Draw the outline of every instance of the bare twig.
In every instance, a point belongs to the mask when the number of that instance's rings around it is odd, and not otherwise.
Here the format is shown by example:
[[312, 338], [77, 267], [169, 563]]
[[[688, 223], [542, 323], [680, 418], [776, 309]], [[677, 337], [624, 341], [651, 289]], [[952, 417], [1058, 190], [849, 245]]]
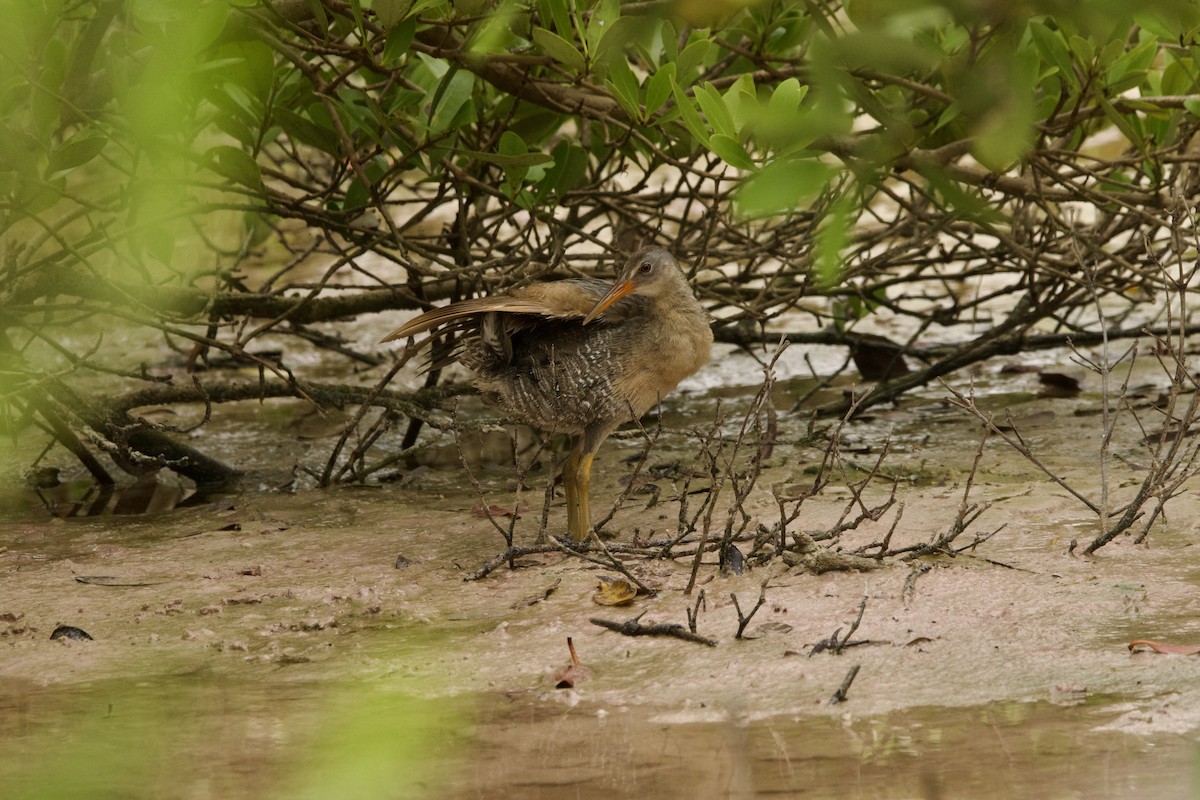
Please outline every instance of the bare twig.
[[759, 596], [756, 603], [747, 613], [743, 614], [737, 597], [735, 593], [731, 593], [731, 598], [734, 604], [738, 619], [738, 626], [734, 639], [741, 639], [747, 626], [760, 608], [765, 604], [766, 598], [766, 590], [768, 581], [764, 581], [761, 587]]
[[861, 664], [852, 666], [839, 687], [831, 697], [829, 703], [835, 705], [845, 701], [847, 698], [848, 692], [860, 669]]
[[642, 636], [666, 636], [715, 647], [717, 644], [716, 640], [702, 636], [690, 631], [680, 624], [660, 624], [644, 625], [640, 623], [640, 619], [646, 612], [642, 614], [621, 622], [599, 618], [590, 618], [591, 623], [631, 637]]
[[695, 602], [693, 606], [687, 609], [688, 627], [692, 633], [697, 633], [698, 616], [702, 608], [706, 611], [705, 593], [702, 588], [697, 594]]

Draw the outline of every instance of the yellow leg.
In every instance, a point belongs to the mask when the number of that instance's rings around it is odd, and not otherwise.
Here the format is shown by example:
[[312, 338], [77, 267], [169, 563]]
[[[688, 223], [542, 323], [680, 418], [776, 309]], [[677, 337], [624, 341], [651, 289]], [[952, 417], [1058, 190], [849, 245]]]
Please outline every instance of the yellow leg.
[[579, 467], [576, 479], [576, 501], [580, 509], [578, 514], [581, 524], [577, 531], [571, 533], [577, 542], [586, 539], [590, 529], [590, 508], [589, 504], [590, 482], [590, 471], [593, 459], [595, 453], [589, 452], [582, 455], [579, 461]]
[[564, 487], [566, 491], [568, 511], [568, 532], [573, 541], [582, 541], [587, 537], [590, 527], [589, 491], [590, 485], [590, 471], [594, 453], [582, 453], [576, 448], [570, 455], [563, 473]]
[[568, 530], [572, 537], [576, 537], [574, 532], [582, 526], [586, 529], [586, 522], [581, 523], [579, 517], [579, 508], [577, 500], [577, 475], [579, 459], [579, 453], [578, 449], [572, 449], [562, 471], [562, 479], [566, 500], [568, 516]]

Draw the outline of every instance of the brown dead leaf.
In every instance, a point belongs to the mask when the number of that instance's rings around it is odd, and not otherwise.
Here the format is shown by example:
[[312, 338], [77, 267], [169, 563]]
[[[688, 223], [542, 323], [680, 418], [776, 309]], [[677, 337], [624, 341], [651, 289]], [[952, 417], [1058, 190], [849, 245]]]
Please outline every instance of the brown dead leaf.
[[1139, 648], [1147, 648], [1157, 653], [1165, 654], [1194, 655], [1200, 653], [1200, 646], [1190, 645], [1183, 645], [1163, 643], [1149, 640], [1135, 640], [1129, 643], [1128, 647], [1130, 651], [1135, 651]]

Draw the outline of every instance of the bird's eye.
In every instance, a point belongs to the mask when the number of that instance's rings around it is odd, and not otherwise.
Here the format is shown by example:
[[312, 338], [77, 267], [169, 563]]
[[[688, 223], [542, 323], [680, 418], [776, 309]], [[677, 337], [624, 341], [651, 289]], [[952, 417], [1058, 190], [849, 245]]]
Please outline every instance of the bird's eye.
[[647, 274], [651, 272], [652, 268], [652, 264], [648, 261], [645, 261], [640, 264], [639, 269], [639, 274]]

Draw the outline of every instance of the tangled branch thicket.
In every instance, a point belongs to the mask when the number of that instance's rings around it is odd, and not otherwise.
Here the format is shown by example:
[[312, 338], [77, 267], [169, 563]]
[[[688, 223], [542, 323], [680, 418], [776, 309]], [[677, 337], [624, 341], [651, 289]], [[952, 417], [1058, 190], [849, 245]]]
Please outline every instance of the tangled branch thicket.
[[[361, 409], [316, 476], [319, 483], [366, 479], [397, 458], [371, 449], [390, 430], [407, 425], [403, 453], [418, 445], [419, 424], [448, 427], [436, 373], [418, 393], [386, 388], [396, 366], [393, 354], [343, 338], [341, 325], [353, 316], [410, 309], [567, 273], [606, 273], [615, 251], [650, 240], [668, 246], [690, 270], [722, 341], [746, 346], [779, 341], [844, 346], [864, 376], [879, 379], [866, 395], [822, 410], [836, 416], [882, 403], [988, 357], [1151, 334], [1168, 338], [1166, 310], [1179, 294], [1156, 265], [1194, 258], [1191, 204], [1200, 181], [1197, 9], [1191, 2], [1156, 0], [1131, 13], [1122, 2], [978, 7], [929, 2], [888, 13], [829, 0], [709, 7], [710, 18], [675, 16], [659, 3], [480, 2], [475, 4], [281, 0], [234, 8], [216, 0], [166, 14], [94, 0], [70, 2], [70, 13], [12, 0], [11, 17], [26, 24], [2, 77], [7, 116], [0, 163], [4, 258], [0, 268], [0, 411], [6, 432], [42, 431], [102, 481], [167, 466], [202, 484], [226, 481], [238, 470], [136, 411], [152, 404], [203, 404], [206, 420], [231, 401], [280, 397]], [[103, 333], [129, 327], [157, 331], [177, 361], [140, 365], [105, 347]], [[864, 330], [882, 314], [900, 322], [898, 341]], [[1193, 319], [1175, 317], [1179, 331], [1192, 333]], [[331, 364], [351, 378], [330, 384]]]

